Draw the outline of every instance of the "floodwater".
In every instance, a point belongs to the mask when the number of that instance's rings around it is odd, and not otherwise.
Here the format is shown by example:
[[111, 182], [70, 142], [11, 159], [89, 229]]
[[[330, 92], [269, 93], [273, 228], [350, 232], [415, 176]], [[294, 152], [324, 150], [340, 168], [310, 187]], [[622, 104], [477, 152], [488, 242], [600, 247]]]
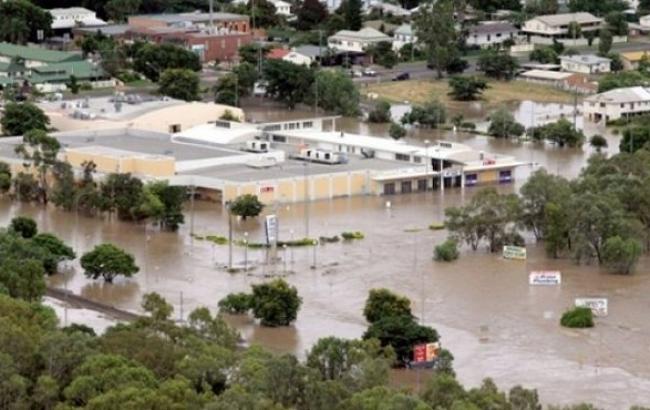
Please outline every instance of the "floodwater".
[[[250, 343], [259, 343], [277, 352], [292, 352], [302, 356], [318, 338], [330, 335], [352, 338], [361, 337], [366, 327], [361, 311], [370, 288], [386, 287], [411, 298], [414, 312], [423, 323], [435, 327], [441, 335], [443, 345], [456, 355], [455, 368], [461, 381], [473, 387], [485, 377], [492, 377], [503, 389], [518, 384], [537, 388], [544, 403], [592, 402], [607, 409], [621, 409], [633, 404], [650, 405], [650, 323], [646, 315], [650, 306], [650, 259], [644, 258], [633, 276], [608, 275], [594, 266], [578, 266], [568, 260], [547, 260], [542, 249], [530, 239], [527, 261], [507, 261], [482, 249], [476, 252], [464, 249], [458, 262], [447, 264], [432, 261], [432, 248], [445, 238], [445, 232], [427, 230], [430, 223], [443, 220], [444, 208], [466, 202], [478, 188], [390, 197], [357, 197], [314, 202], [307, 206], [296, 204], [267, 209], [267, 213], [278, 213], [281, 238], [331, 236], [346, 231], [363, 231], [365, 240], [322, 245], [314, 248], [278, 250], [279, 261], [267, 266], [265, 251], [233, 247], [234, 264], [254, 266], [250, 274], [230, 274], [224, 269], [230, 248], [190, 238], [189, 222], [177, 233], [160, 232], [152, 227], [99, 219], [0, 200], [0, 225], [6, 225], [12, 217], [22, 213], [34, 217], [42, 230], [55, 232], [82, 253], [107, 240], [133, 252], [142, 271], [132, 279], [117, 279], [112, 285], [86, 279], [79, 268], [50, 278], [51, 285], [66, 287], [86, 297], [134, 311], [140, 311], [139, 302], [144, 292], [157, 291], [174, 304], [177, 317], [185, 317], [192, 308], [204, 305], [216, 311], [218, 301], [228, 293], [248, 290], [251, 284], [262, 282], [269, 276], [283, 276], [298, 289], [304, 301], [294, 326], [274, 329], [258, 327], [249, 318], [229, 318]], [[590, 154], [590, 147], [579, 150], [430, 131], [415, 131], [408, 138], [457, 140], [481, 150], [513, 155], [534, 165], [521, 167], [516, 173], [517, 183], [498, 187], [504, 192], [514, 192], [529, 173], [539, 165], [569, 177], [576, 176]], [[596, 328], [589, 330], [565, 330], [558, 325], [560, 314], [581, 295], [609, 298], [609, 316], [597, 319]], [[227, 235], [227, 221], [224, 211], [218, 203], [196, 202], [195, 233]], [[528, 286], [528, 273], [533, 270], [561, 270], [563, 275], [561, 286], [537, 287]], [[246, 231], [252, 243], [264, 240], [261, 219], [235, 222], [234, 237], [242, 240]], [[386, 135], [386, 127], [359, 123], [350, 119], [342, 119], [339, 124], [347, 131]], [[280, 118], [271, 107], [246, 109], [253, 119]], [[395, 383], [415, 386], [417, 376], [408, 370], [395, 373]], [[616, 136], [607, 136], [613, 153], [618, 145]], [[288, 114], [303, 118], [309, 113], [297, 111]]]

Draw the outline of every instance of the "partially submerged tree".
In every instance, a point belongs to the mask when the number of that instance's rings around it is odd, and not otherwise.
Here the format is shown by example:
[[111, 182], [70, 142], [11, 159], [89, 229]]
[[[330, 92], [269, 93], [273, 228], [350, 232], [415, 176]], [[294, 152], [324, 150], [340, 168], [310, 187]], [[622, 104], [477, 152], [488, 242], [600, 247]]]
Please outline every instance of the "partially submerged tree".
[[106, 282], [112, 283], [115, 277], [121, 275], [127, 277], [131, 277], [140, 270], [135, 263], [134, 257], [130, 254], [112, 244], [106, 243], [98, 245], [92, 250], [83, 255], [80, 262], [86, 276], [93, 279], [103, 277]]

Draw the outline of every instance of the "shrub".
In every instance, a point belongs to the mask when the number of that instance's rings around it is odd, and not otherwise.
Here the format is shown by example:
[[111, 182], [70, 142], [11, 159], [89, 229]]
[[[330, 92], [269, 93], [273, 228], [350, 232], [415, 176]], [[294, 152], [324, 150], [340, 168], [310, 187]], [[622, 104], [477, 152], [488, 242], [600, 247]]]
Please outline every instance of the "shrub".
[[343, 232], [340, 236], [345, 240], [353, 240], [364, 239], [364, 234], [358, 231], [354, 232]]
[[250, 306], [256, 319], [260, 319], [263, 326], [287, 326], [297, 318], [297, 314], [303, 300], [299, 296], [296, 287], [290, 285], [282, 279], [275, 279], [273, 281], [252, 286], [253, 293], [252, 293]]
[[445, 224], [440, 222], [434, 222], [430, 224], [428, 228], [431, 230], [441, 230], [445, 229]]
[[561, 318], [560, 324], [565, 327], [574, 328], [590, 328], [594, 326], [593, 318], [593, 314], [590, 308], [584, 307], [576, 307], [569, 310], [564, 313]]
[[437, 261], [441, 261], [450, 262], [459, 258], [459, 254], [456, 241], [449, 239], [440, 244], [435, 247], [434, 252], [434, 259]]
[[10, 225], [10, 229], [18, 234], [24, 238], [31, 238], [36, 235], [38, 230], [36, 222], [32, 218], [28, 217], [19, 216], [12, 219]]
[[376, 104], [373, 110], [369, 112], [368, 118], [368, 122], [375, 123], [386, 123], [391, 121], [391, 115], [390, 111], [391, 107], [390, 103], [385, 101], [381, 101]]
[[229, 294], [218, 302], [219, 309], [223, 312], [233, 314], [243, 314], [247, 312], [251, 307], [251, 295], [243, 292], [238, 293], [233, 293]]
[[204, 239], [219, 245], [224, 245], [228, 243], [228, 239], [226, 237], [215, 235], [208, 235], [204, 237], [206, 238]]

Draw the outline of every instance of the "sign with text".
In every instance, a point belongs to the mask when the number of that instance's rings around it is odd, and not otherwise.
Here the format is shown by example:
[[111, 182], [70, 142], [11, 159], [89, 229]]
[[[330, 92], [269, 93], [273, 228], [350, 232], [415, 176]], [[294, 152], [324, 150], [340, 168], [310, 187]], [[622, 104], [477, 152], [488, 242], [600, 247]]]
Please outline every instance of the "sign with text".
[[529, 274], [529, 284], [532, 285], [548, 286], [559, 285], [561, 284], [561, 272], [557, 271], [534, 271]]
[[507, 245], [503, 247], [503, 258], [508, 259], [521, 260], [525, 260], [527, 255], [525, 247], [513, 246], [509, 246]]
[[603, 317], [608, 315], [608, 298], [575, 298], [575, 307], [586, 307], [591, 309], [593, 314], [599, 317]]
[[267, 215], [265, 221], [266, 235], [268, 244], [273, 244], [277, 242], [278, 238], [278, 219], [276, 215]]
[[415, 345], [413, 349], [413, 362], [418, 363], [428, 362], [432, 362], [436, 360], [439, 354], [440, 348], [440, 343], [427, 343], [423, 344]]
[[260, 186], [259, 187], [259, 192], [260, 194], [269, 193], [273, 193], [275, 190], [275, 186], [273, 185], [262, 185]]

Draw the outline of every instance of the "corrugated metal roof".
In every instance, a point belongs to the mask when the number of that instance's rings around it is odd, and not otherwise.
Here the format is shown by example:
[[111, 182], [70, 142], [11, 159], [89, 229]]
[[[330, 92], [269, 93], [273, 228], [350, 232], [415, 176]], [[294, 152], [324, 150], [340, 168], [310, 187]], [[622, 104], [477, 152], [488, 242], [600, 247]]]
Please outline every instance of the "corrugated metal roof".
[[602, 22], [603, 20], [597, 17], [590, 13], [586, 12], [579, 12], [575, 13], [571, 13], [550, 15], [546, 15], [538, 16], [534, 18], [550, 26], [562, 26], [567, 25], [572, 22], [575, 22], [579, 24], [594, 23]]
[[11, 57], [19, 57], [28, 60], [40, 61], [45, 62], [54, 63], [67, 61], [82, 60], [82, 56], [78, 54], [45, 49], [37, 46], [23, 46], [4, 42], [0, 42], [0, 55]]

